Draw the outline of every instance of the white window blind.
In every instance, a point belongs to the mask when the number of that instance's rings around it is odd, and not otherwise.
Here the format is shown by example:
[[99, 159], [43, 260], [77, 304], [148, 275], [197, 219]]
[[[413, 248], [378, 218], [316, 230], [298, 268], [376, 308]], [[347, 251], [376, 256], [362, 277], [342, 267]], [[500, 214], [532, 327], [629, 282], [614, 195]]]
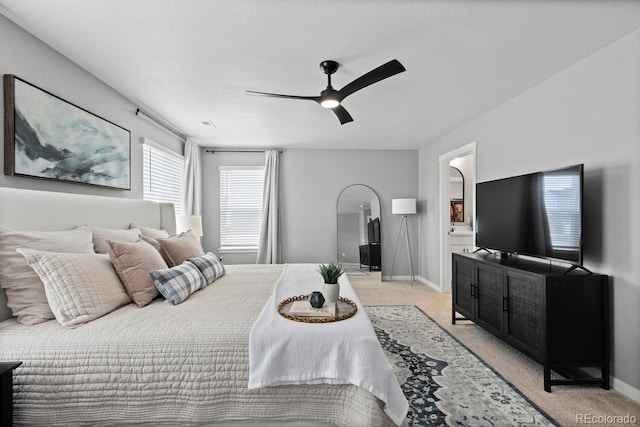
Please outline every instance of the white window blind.
[[257, 251], [259, 242], [262, 216], [264, 166], [219, 166], [220, 178], [220, 251], [246, 250]]
[[570, 250], [580, 247], [580, 223], [581, 219], [579, 183], [580, 176], [574, 174], [558, 175], [545, 175], [543, 184], [544, 192], [544, 201], [550, 232], [551, 244], [554, 249]]
[[172, 153], [167, 150], [155, 146], [147, 142], [143, 143], [143, 199], [158, 202], [169, 202], [174, 204], [176, 215], [184, 215], [184, 210], [184, 157], [176, 153]]

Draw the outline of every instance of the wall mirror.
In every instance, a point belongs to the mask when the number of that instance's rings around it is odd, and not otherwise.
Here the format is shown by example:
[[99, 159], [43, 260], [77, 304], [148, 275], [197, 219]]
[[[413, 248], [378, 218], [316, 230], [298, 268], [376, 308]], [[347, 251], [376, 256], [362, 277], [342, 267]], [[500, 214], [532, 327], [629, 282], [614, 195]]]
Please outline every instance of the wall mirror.
[[461, 223], [465, 221], [464, 212], [464, 176], [458, 168], [450, 166], [450, 180], [449, 184], [450, 196], [450, 223]]
[[337, 259], [343, 266], [347, 275], [369, 275], [378, 274], [381, 278], [381, 262], [382, 258], [380, 205], [379, 198], [373, 189], [366, 185], [354, 184], [343, 189], [337, 198]]

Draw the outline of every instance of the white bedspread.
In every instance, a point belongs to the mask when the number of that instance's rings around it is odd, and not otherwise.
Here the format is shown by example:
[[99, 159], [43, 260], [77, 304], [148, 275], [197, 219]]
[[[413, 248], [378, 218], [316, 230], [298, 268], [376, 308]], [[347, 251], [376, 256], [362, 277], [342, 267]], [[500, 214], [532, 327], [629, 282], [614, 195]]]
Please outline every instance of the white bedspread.
[[277, 304], [285, 298], [322, 289], [322, 279], [315, 264], [287, 264], [273, 292], [251, 330], [249, 345], [250, 363], [249, 388], [285, 385], [310, 384], [353, 384], [373, 394], [385, 403], [385, 412], [397, 425], [401, 425], [407, 414], [408, 405], [393, 370], [384, 353], [373, 328], [345, 274], [340, 279], [340, 295], [357, 302], [358, 312], [351, 318], [338, 322], [315, 324], [296, 322], [285, 318], [277, 313]]
[[327, 384], [287, 386], [249, 389], [249, 333], [282, 272], [282, 266], [253, 265], [239, 266], [228, 265], [227, 274], [206, 288], [195, 293], [180, 305], [174, 306], [158, 299], [143, 309], [131, 304], [76, 329], [65, 329], [54, 320], [32, 326], [21, 325], [12, 320], [0, 322], [0, 360], [24, 362], [14, 374], [14, 420], [16, 426], [94, 426], [144, 423], [160, 425], [195, 425], [214, 422], [238, 422], [322, 421], [345, 427], [385, 427], [393, 424], [384, 412], [381, 401], [355, 385]]

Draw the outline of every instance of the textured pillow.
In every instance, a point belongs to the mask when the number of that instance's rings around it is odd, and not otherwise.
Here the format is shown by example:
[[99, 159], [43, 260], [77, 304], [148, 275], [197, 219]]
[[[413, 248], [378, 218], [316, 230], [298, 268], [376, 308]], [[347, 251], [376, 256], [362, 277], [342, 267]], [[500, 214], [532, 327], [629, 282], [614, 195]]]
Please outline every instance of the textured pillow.
[[29, 249], [19, 249], [29, 264], [36, 272], [42, 281], [51, 309], [59, 323], [68, 328], [74, 328], [104, 315], [123, 305], [128, 304], [130, 300], [122, 286], [113, 268], [108, 256], [104, 254], [75, 254], [48, 252]]
[[142, 235], [141, 234], [140, 239], [144, 241], [152, 246], [160, 253], [162, 252], [162, 249], [158, 241], [154, 238], [145, 236], [146, 235]]
[[0, 228], [0, 285], [6, 292], [8, 306], [19, 323], [32, 325], [53, 319], [54, 315], [49, 306], [42, 281], [34, 271], [27, 263], [24, 257], [15, 250], [19, 248], [25, 248], [55, 252], [78, 253], [93, 253], [92, 235], [89, 229], [76, 229], [65, 231], [18, 231]]
[[128, 242], [135, 242], [139, 240], [140, 234], [140, 229], [108, 229], [90, 226], [86, 227], [81, 227], [82, 228], [87, 228], [91, 230], [93, 238], [93, 244], [95, 253], [105, 254], [108, 253], [109, 248], [106, 241], [110, 240]]
[[130, 224], [130, 229], [139, 229], [142, 236], [143, 236], [155, 239], [160, 238], [168, 238], [170, 235], [166, 230], [140, 226], [134, 224]]
[[206, 286], [206, 280], [198, 268], [192, 262], [186, 261], [179, 265], [168, 269], [151, 271], [150, 274], [154, 284], [158, 290], [171, 304], [176, 305], [184, 301], [194, 292]]
[[149, 274], [150, 270], [166, 269], [168, 266], [160, 254], [154, 247], [142, 240], [134, 243], [107, 240], [107, 244], [109, 248], [109, 258], [128, 295], [137, 306], [142, 307], [151, 302], [154, 298], [158, 296], [158, 292]]
[[189, 231], [167, 238], [162, 238], [156, 239], [160, 247], [160, 252], [170, 268], [171, 267], [179, 265], [189, 258], [198, 257], [204, 255], [204, 251], [197, 238]]
[[200, 271], [205, 278], [207, 285], [211, 284], [218, 278], [225, 274], [225, 269], [221, 261], [212, 253], [208, 253], [202, 256], [193, 258], [189, 258], [188, 261], [194, 264]]

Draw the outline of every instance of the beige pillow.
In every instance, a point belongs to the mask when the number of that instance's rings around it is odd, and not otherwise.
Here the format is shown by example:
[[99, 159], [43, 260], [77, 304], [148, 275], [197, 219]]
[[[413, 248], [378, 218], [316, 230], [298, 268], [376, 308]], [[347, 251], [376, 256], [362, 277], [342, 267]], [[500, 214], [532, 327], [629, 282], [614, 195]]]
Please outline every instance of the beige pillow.
[[149, 237], [142, 235], [140, 236], [140, 240], [142, 240], [149, 244], [153, 247], [160, 253], [161, 253], [161, 247], [157, 240], [154, 238]]
[[150, 271], [169, 268], [158, 251], [152, 245], [142, 240], [134, 243], [106, 240], [109, 247], [109, 255], [111, 262], [127, 293], [131, 299], [137, 306], [142, 307], [148, 304], [158, 295], [158, 291], [154, 285], [150, 275]]
[[82, 228], [88, 228], [91, 230], [93, 238], [93, 244], [95, 253], [105, 254], [108, 253], [109, 248], [105, 240], [111, 240], [129, 242], [136, 242], [140, 236], [140, 229], [108, 229], [90, 226], [83, 226]]
[[59, 323], [68, 328], [74, 328], [104, 315], [123, 305], [130, 303], [130, 299], [121, 284], [108, 256], [104, 254], [78, 254], [47, 252], [28, 249], [19, 249], [29, 264], [36, 272], [42, 281], [51, 309]]
[[92, 235], [90, 230], [81, 228], [64, 231], [17, 231], [4, 228], [0, 228], [0, 285], [6, 292], [9, 307], [19, 323], [32, 325], [53, 319], [54, 315], [49, 306], [42, 281], [34, 271], [27, 263], [24, 257], [15, 250], [19, 248], [25, 248], [55, 252], [78, 253], [93, 253]]
[[204, 255], [204, 251], [198, 240], [198, 238], [189, 231], [167, 238], [162, 238], [156, 239], [160, 247], [160, 251], [168, 266], [171, 267], [179, 265], [189, 258], [194, 258]]
[[155, 239], [160, 238], [168, 238], [170, 235], [166, 230], [153, 228], [148, 227], [138, 226], [134, 224], [130, 224], [130, 229], [139, 229], [142, 236], [151, 238]]

